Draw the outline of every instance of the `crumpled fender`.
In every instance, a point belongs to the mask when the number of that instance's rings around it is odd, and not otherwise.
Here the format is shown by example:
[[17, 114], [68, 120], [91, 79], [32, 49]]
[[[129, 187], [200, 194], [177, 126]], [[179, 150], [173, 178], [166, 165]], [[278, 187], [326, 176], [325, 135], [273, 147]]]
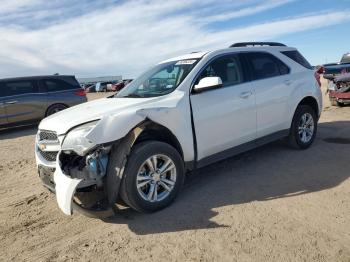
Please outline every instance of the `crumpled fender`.
[[168, 97], [157, 102], [153, 102], [148, 105], [142, 105], [142, 108], [133, 107], [124, 109], [123, 111], [104, 117], [100, 120], [96, 126], [87, 136], [87, 138], [96, 144], [102, 144], [118, 140], [126, 136], [132, 129], [143, 121], [147, 118], [157, 123], [159, 123], [162, 118], [167, 118], [169, 121], [169, 111], [176, 109], [178, 104], [184, 96], [184, 92], [180, 91], [175, 92], [177, 93]]
[[114, 207], [117, 200], [119, 192], [120, 183], [122, 179], [125, 167], [127, 161], [127, 157], [129, 154], [132, 147], [138, 136], [142, 133], [143, 129], [143, 125], [140, 125], [129, 132], [124, 138], [117, 142], [113, 145], [107, 168], [107, 174], [105, 186], [105, 192], [107, 193], [108, 203], [112, 206], [110, 207]]

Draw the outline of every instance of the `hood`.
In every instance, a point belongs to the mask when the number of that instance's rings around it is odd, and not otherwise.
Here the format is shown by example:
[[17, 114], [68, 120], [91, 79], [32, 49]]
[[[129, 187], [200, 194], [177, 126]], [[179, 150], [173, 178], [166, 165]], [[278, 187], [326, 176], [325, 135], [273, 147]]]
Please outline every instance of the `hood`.
[[42, 120], [38, 129], [55, 131], [59, 135], [65, 134], [68, 130], [72, 128], [81, 124], [95, 120], [101, 119], [107, 116], [121, 112], [131, 107], [135, 108], [139, 105], [146, 105], [156, 100], [159, 100], [159, 98], [104, 98], [92, 101], [75, 106], [54, 114]]

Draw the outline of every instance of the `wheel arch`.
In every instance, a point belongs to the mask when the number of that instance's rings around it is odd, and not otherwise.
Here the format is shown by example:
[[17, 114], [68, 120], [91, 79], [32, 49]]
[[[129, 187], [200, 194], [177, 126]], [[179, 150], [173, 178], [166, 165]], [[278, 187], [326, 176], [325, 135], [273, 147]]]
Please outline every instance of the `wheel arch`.
[[113, 146], [109, 160], [107, 168], [107, 175], [106, 179], [107, 183], [106, 189], [108, 201], [115, 208], [114, 204], [117, 200], [119, 195], [120, 184], [122, 179], [124, 175], [124, 171], [126, 164], [128, 160], [128, 156], [134, 146], [142, 142], [150, 140], [154, 140], [164, 142], [174, 147], [179, 153], [182, 159], [184, 159], [182, 150], [181, 146], [179, 142], [173, 133], [167, 128], [163, 126], [148, 119], [140, 123], [129, 131], [127, 135], [117, 141], [114, 141]]
[[153, 140], [163, 142], [168, 144], [175, 148], [179, 153], [184, 160], [184, 156], [182, 148], [180, 143], [174, 134], [166, 127], [153, 121], [149, 120], [147, 120], [142, 124], [143, 128], [142, 132], [140, 134], [135, 141], [133, 146], [139, 143], [144, 142], [149, 140]]
[[70, 107], [66, 104], [64, 103], [54, 103], [50, 105], [49, 105], [46, 110], [45, 113], [45, 117], [49, 116], [48, 115], [48, 111], [53, 107], [58, 105], [62, 105], [66, 107], [66, 108]]
[[319, 110], [319, 106], [318, 102], [316, 98], [312, 96], [306, 96], [308, 97], [304, 97], [298, 104], [294, 111], [295, 111], [298, 106], [303, 105], [307, 105], [311, 107], [315, 112], [315, 113], [318, 118], [320, 114]]

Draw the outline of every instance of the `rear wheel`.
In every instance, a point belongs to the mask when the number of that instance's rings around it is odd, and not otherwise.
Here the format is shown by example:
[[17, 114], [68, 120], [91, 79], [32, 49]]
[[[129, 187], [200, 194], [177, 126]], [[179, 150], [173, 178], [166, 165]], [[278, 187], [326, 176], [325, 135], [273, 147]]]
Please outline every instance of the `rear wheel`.
[[300, 105], [296, 110], [292, 122], [288, 139], [288, 142], [291, 147], [299, 149], [305, 149], [309, 147], [313, 142], [315, 138], [317, 130], [317, 119], [316, 114], [310, 106], [306, 105]]
[[124, 202], [134, 209], [140, 212], [153, 212], [161, 209], [171, 204], [177, 195], [184, 181], [184, 165], [181, 157], [175, 148], [165, 143], [156, 141], [148, 141], [135, 146], [131, 153], [127, 163], [124, 175], [121, 184], [121, 188], [120, 195]]
[[46, 115], [47, 116], [54, 114], [67, 108], [68, 107], [62, 104], [55, 104], [57, 105], [53, 105], [48, 108]]

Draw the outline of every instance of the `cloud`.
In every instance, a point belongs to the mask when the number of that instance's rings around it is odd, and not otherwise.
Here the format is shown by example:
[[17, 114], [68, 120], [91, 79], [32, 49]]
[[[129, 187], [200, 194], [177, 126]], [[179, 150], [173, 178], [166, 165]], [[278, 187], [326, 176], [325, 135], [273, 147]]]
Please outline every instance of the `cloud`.
[[[253, 40], [269, 40], [287, 34], [314, 29], [350, 20], [350, 11], [330, 12], [277, 20], [214, 32], [208, 31], [205, 26], [215, 21], [221, 21], [238, 17], [232, 13], [227, 13], [219, 17], [215, 15], [210, 16], [207, 22], [198, 21], [198, 10], [202, 8], [203, 12], [217, 1], [211, 0], [168, 1], [152, 0], [126, 1], [118, 5], [113, 5], [103, 8], [90, 9], [75, 16], [69, 16], [53, 23], [42, 24], [38, 27], [33, 28], [13, 22], [6, 25], [0, 24], [0, 75], [4, 77], [21, 75], [62, 73], [75, 74], [79, 76], [114, 75], [122, 74], [127, 77], [134, 77], [149, 66], [167, 58], [187, 52], [208, 49], [224, 48], [235, 42]], [[266, 6], [261, 5], [242, 15], [246, 16], [266, 10], [275, 5], [281, 4], [280, 1], [268, 1]], [[33, 1], [31, 7], [38, 5], [39, 0], [22, 0], [22, 5], [6, 7], [17, 11]], [[246, 10], [246, 3], [254, 5], [255, 1], [248, 1], [243, 4], [235, 3], [235, 8]], [[221, 8], [225, 5], [232, 5], [232, 1], [222, 1], [222, 5], [215, 8]], [[88, 6], [88, 1], [84, 2]]]
[[221, 14], [217, 15], [213, 15], [208, 17], [203, 18], [202, 21], [207, 23], [210, 22], [220, 22], [236, 18], [243, 17], [251, 15], [265, 11], [285, 5], [292, 2], [294, 2], [297, 0], [268, 0], [258, 4], [254, 6], [251, 6], [243, 8], [233, 11], [225, 12]]

